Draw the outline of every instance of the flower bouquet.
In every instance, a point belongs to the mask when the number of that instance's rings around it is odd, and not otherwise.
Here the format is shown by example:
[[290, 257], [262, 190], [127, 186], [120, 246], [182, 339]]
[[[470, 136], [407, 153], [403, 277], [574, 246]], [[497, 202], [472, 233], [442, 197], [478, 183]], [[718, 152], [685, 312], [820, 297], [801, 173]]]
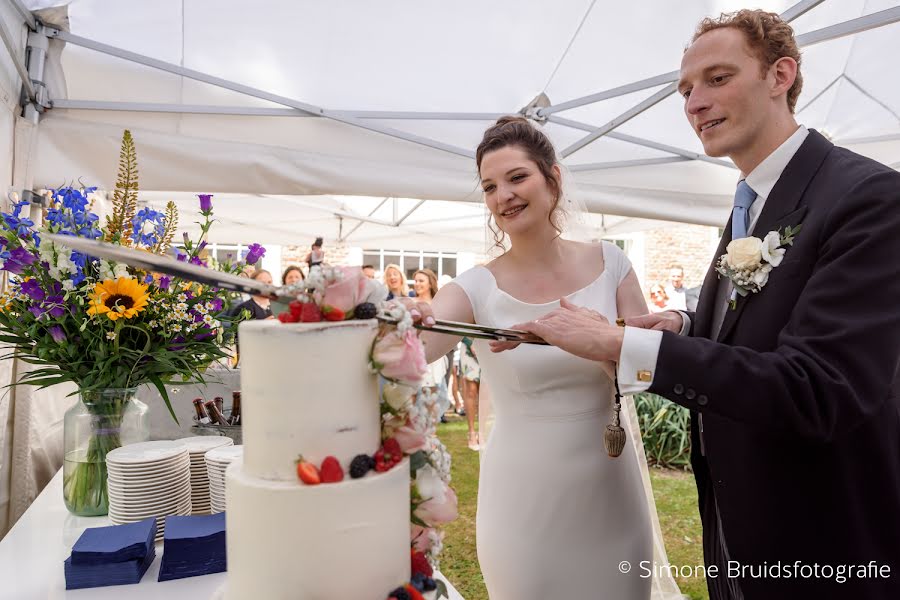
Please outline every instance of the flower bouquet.
[[[65, 187], [48, 192], [49, 203], [40, 226], [23, 214], [28, 202], [18, 202], [0, 218], [0, 268], [12, 275], [0, 299], [0, 340], [12, 349], [4, 358], [16, 357], [35, 366], [16, 383], [45, 387], [69, 381], [77, 386], [82, 402], [76, 405], [82, 416], [79, 433], [71, 430], [67, 413], [64, 494], [68, 510], [80, 515], [106, 514], [107, 505], [105, 454], [122, 444], [129, 410], [137, 386], [153, 383], [177, 422], [164, 385], [171, 380], [203, 382], [203, 372], [212, 361], [225, 357], [236, 328], [225, 311], [231, 292], [138, 270], [119, 263], [98, 259], [40, 238], [46, 233], [86, 237], [158, 254], [171, 252], [179, 215], [172, 201], [163, 213], [150, 208], [137, 209], [137, 166], [133, 139], [128, 131], [124, 133], [119, 174], [111, 210], [102, 229], [99, 216], [93, 212], [96, 188]], [[205, 242], [194, 243], [185, 235], [183, 249], [177, 250], [178, 259], [202, 265]], [[211, 196], [201, 196], [202, 236], [206, 235], [212, 222]], [[236, 274], [243, 266], [242, 262], [219, 265], [219, 269]], [[80, 433], [81, 441], [71, 439]]]

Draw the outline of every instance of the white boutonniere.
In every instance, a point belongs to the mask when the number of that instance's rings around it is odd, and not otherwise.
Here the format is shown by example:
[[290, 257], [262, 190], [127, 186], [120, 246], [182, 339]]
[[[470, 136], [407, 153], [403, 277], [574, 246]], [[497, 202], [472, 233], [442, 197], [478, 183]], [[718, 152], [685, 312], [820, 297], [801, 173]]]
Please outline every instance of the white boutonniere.
[[[751, 236], [731, 241], [726, 248], [726, 253], [720, 256], [716, 265], [716, 271], [731, 280], [738, 295], [745, 296], [751, 293], [757, 293], [766, 285], [771, 271], [780, 265], [787, 247], [793, 244], [794, 236], [800, 231], [802, 224], [792, 228], [787, 226], [782, 233], [771, 231], [762, 239]], [[730, 303], [731, 309], [736, 308], [736, 300], [734, 297]]]

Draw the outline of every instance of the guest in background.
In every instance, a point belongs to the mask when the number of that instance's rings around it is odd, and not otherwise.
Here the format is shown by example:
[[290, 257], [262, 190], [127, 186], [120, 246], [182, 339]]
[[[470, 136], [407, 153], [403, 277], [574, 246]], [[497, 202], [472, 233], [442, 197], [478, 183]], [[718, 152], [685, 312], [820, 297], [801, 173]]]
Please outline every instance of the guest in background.
[[370, 264], [362, 265], [362, 271], [365, 276], [370, 279], [375, 279], [375, 275], [376, 271], [374, 266]]
[[460, 353], [460, 377], [463, 388], [463, 396], [468, 425], [468, 447], [476, 451], [480, 449], [480, 437], [475, 427], [475, 422], [479, 409], [480, 377], [481, 369], [474, 351], [473, 344], [474, 340], [465, 336], [461, 341], [462, 347]]
[[668, 298], [667, 309], [672, 310], [687, 310], [686, 299], [686, 293], [687, 289], [684, 286], [684, 272], [683, 267], [679, 264], [671, 264], [669, 271], [670, 283], [665, 289]]
[[[446, 375], [449, 369], [449, 356], [445, 355], [429, 365], [422, 382], [422, 387], [438, 395], [438, 412], [441, 416], [441, 421], [445, 422], [443, 416], [450, 404]], [[415, 298], [417, 302], [430, 304], [437, 291], [437, 276], [431, 269], [419, 269], [414, 275]]]
[[305, 259], [310, 268], [323, 264], [325, 256], [323, 249], [322, 251], [323, 241], [323, 237], [317, 237], [311, 246], [311, 250], [307, 255]]
[[[247, 310], [250, 314], [250, 320], [269, 319], [274, 318], [271, 308], [269, 297], [254, 295], [251, 298], [237, 305], [229, 310], [229, 315], [234, 316], [239, 315], [242, 311]], [[267, 271], [261, 269], [256, 271], [251, 275], [251, 279], [262, 283], [271, 285], [273, 281], [271, 274]]]
[[384, 282], [389, 292], [386, 300], [391, 300], [397, 297], [409, 297], [413, 296], [406, 281], [405, 277], [399, 265], [393, 264], [389, 264], [385, 266], [384, 277]]
[[691, 312], [695, 312], [696, 310], [700, 295], [702, 286], [697, 286], [692, 288], [688, 288], [685, 293], [685, 297], [686, 309]]
[[650, 294], [650, 303], [649, 308], [651, 312], [655, 313], [664, 311], [669, 309], [668, 302], [669, 298], [664, 287], [660, 284], [654, 284], [650, 289], [649, 296]]
[[436, 274], [429, 268], [417, 270], [414, 275], [414, 290], [416, 299], [423, 302], [430, 303], [436, 294], [438, 289], [437, 278]]
[[[303, 281], [305, 277], [300, 267], [296, 265], [289, 265], [284, 271], [281, 278], [282, 285], [293, 285]], [[270, 302], [270, 307], [274, 316], [278, 315], [289, 310], [289, 302], [285, 300], [274, 300]]]

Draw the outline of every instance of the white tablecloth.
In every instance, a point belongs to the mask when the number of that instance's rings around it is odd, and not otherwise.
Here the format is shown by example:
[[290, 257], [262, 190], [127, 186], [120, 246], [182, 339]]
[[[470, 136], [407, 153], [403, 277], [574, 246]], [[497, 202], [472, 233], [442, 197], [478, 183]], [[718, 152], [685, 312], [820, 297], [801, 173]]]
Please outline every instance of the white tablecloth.
[[[63, 563], [70, 554], [72, 546], [86, 528], [109, 525], [107, 517], [76, 517], [67, 512], [62, 499], [62, 471], [56, 475], [7, 535], [0, 543], [0, 600], [52, 600], [63, 599], [120, 600], [126, 597], [131, 600], [208, 600], [225, 580], [226, 574], [222, 573], [163, 582], [157, 582], [163, 547], [162, 543], [157, 544], [157, 556], [140, 583], [135, 585], [105, 587], [65, 591]], [[448, 584], [451, 600], [463, 600], [457, 591]]]

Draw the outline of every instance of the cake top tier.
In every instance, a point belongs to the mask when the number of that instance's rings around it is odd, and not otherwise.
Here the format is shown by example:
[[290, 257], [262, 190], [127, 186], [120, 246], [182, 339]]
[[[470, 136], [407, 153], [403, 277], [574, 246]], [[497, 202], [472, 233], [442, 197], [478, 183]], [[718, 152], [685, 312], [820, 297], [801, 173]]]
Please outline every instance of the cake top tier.
[[331, 323], [310, 323], [284, 324], [273, 320], [242, 323], [239, 328], [241, 371], [243, 440], [245, 445], [244, 468], [252, 474], [267, 479], [296, 480], [296, 460], [300, 456], [319, 465], [326, 456], [335, 456], [346, 470], [357, 454], [374, 454], [382, 441], [377, 378], [369, 369], [369, 355], [377, 330], [377, 321], [373, 319]]

